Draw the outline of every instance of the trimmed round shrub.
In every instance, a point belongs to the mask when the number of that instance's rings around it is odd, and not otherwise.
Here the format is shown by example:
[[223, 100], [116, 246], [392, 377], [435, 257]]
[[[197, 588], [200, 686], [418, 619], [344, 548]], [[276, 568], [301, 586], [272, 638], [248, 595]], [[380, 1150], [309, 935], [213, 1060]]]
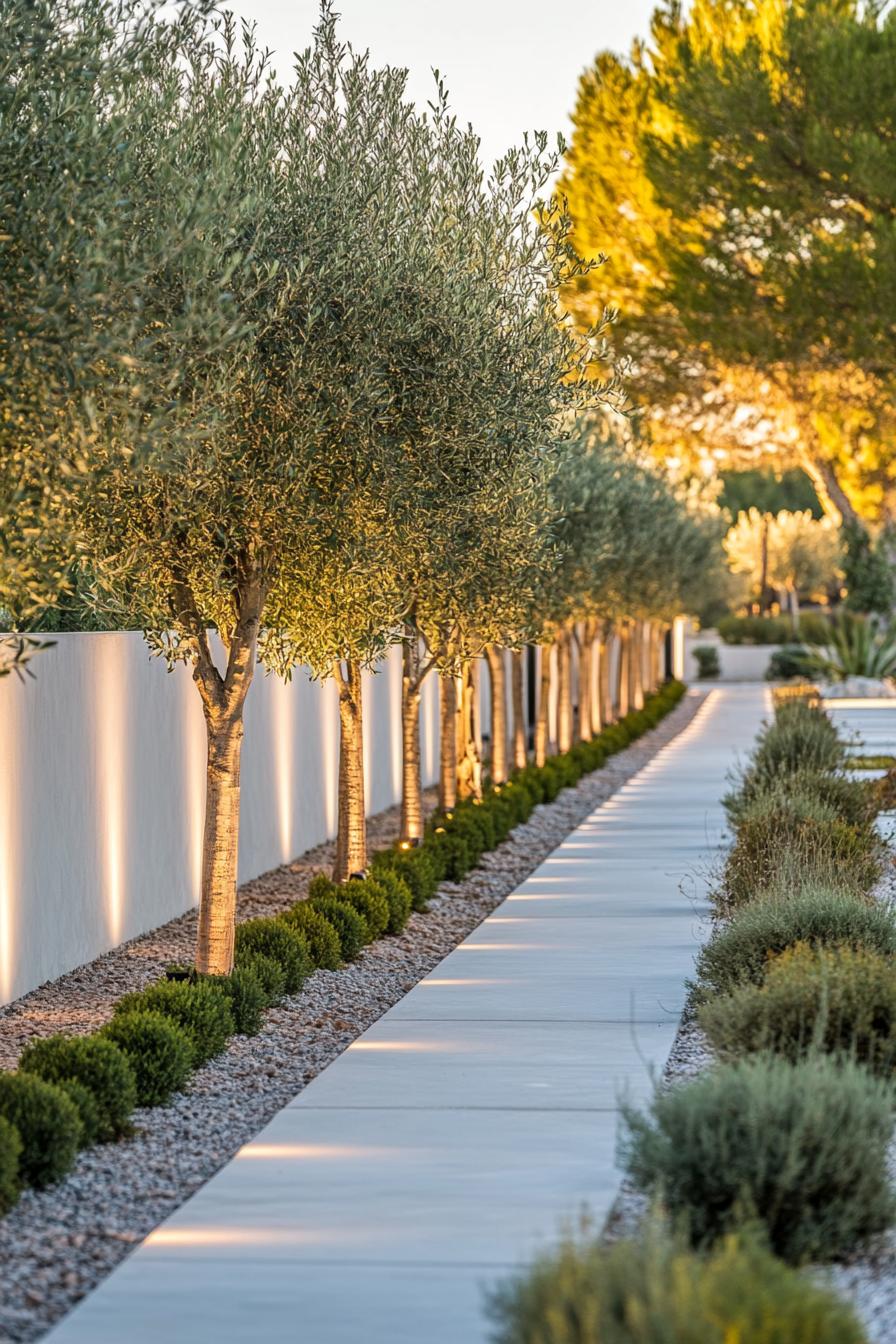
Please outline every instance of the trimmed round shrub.
[[723, 909], [733, 909], [768, 891], [777, 878], [795, 882], [813, 879], [867, 895], [879, 879], [882, 870], [880, 842], [869, 829], [855, 827], [834, 818], [826, 805], [795, 798], [787, 805], [754, 817], [747, 815], [738, 830], [737, 839], [727, 858], [721, 890], [714, 895]]
[[389, 922], [389, 907], [386, 895], [375, 879], [351, 879], [337, 886], [334, 895], [341, 901], [353, 907], [365, 920], [367, 942], [374, 942], [386, 932]]
[[182, 1028], [190, 1040], [192, 1051], [192, 1067], [198, 1067], [222, 1052], [230, 1035], [234, 1033], [234, 1021], [228, 997], [220, 986], [205, 980], [195, 982], [162, 980], [144, 989], [124, 996], [115, 1007], [115, 1018], [136, 1011], [157, 1012], [170, 1019]]
[[88, 1089], [94, 1096], [97, 1107], [97, 1129], [88, 1139], [93, 1142], [108, 1142], [121, 1137], [129, 1131], [131, 1114], [137, 1102], [137, 1089], [135, 1075], [127, 1057], [112, 1040], [101, 1034], [82, 1037], [54, 1036], [34, 1041], [23, 1052], [19, 1061], [19, 1071], [37, 1075], [47, 1082], [60, 1084], [71, 1080]]
[[137, 1104], [146, 1107], [164, 1104], [186, 1084], [192, 1067], [193, 1053], [192, 1039], [186, 1030], [171, 1018], [157, 1011], [136, 1010], [118, 1014], [102, 1030], [102, 1034], [112, 1041], [126, 1056], [134, 1073], [137, 1092]]
[[0, 1215], [6, 1213], [16, 1202], [19, 1192], [19, 1161], [22, 1151], [22, 1142], [18, 1132], [14, 1125], [4, 1118], [0, 1116]]
[[755, 1219], [764, 1227], [771, 1248], [788, 1262], [829, 1261], [850, 1253], [891, 1224], [896, 1208], [888, 1177], [887, 1152], [893, 1129], [893, 1088], [858, 1065], [818, 1055], [796, 1065], [775, 1057], [759, 1056], [712, 1068], [694, 1081], [656, 1094], [646, 1115], [625, 1105], [620, 1153], [637, 1188], [663, 1200], [673, 1217], [685, 1221], [694, 1245], [710, 1244], [745, 1221]]
[[411, 891], [414, 911], [423, 911], [427, 908], [428, 902], [435, 894], [438, 884], [438, 876], [436, 866], [426, 851], [425, 845], [407, 850], [384, 850], [376, 853], [371, 862], [371, 875], [377, 879], [384, 868], [393, 871], [404, 881]]
[[744, 907], [703, 946], [697, 958], [697, 972], [702, 993], [726, 992], [745, 982], [760, 984], [771, 958], [797, 943], [819, 946], [838, 944], [855, 948], [863, 948], [896, 957], [896, 921], [890, 911], [878, 904], [868, 904], [836, 888], [804, 884], [791, 895], [783, 896], [773, 893]]
[[[474, 865], [475, 850], [471, 850], [469, 839], [464, 834], [438, 824], [426, 842], [428, 850], [437, 864], [442, 880], [456, 883], [461, 881]], [[377, 872], [377, 880], [383, 880], [387, 874], [401, 881], [395, 873], [388, 874], [388, 869]]]
[[259, 953], [244, 955], [240, 965], [253, 973], [262, 991], [263, 997], [263, 1007], [272, 1007], [281, 1001], [285, 992], [285, 976], [279, 963], [272, 958]]
[[60, 1088], [31, 1073], [0, 1072], [0, 1116], [16, 1129], [21, 1143], [18, 1163], [19, 1175], [23, 1183], [41, 1189], [62, 1178], [71, 1169], [81, 1143], [82, 1127], [76, 1103]]
[[259, 954], [270, 957], [280, 965], [284, 976], [284, 990], [287, 995], [298, 993], [313, 968], [308, 945], [301, 933], [278, 917], [265, 917], [249, 920], [237, 926], [235, 944], [235, 965], [241, 966], [245, 958]]
[[85, 1148], [97, 1142], [102, 1125], [100, 1108], [95, 1095], [86, 1086], [74, 1079], [64, 1079], [55, 1084], [70, 1098], [77, 1108], [81, 1124], [80, 1147]]
[[412, 908], [412, 894], [406, 882], [393, 871], [384, 870], [377, 874], [376, 881], [386, 897], [389, 911], [389, 921], [386, 932], [393, 935], [399, 934], [406, 927]]
[[211, 983], [219, 985], [228, 998], [233, 1018], [235, 1034], [250, 1036], [258, 1034], [263, 1024], [263, 1012], [267, 1002], [266, 993], [252, 965], [241, 964], [236, 966], [229, 976], [211, 978]]
[[700, 1009], [700, 1023], [721, 1056], [732, 1057], [769, 1050], [794, 1062], [815, 1050], [846, 1054], [885, 1076], [891, 1074], [896, 1064], [896, 979], [892, 957], [863, 949], [841, 948], [815, 948], [798, 943], [771, 961], [762, 984], [741, 985], [729, 994], [714, 997]]
[[332, 924], [305, 900], [296, 903], [280, 917], [291, 927], [299, 931], [306, 941], [313, 964], [317, 968], [337, 971], [342, 963], [342, 957], [339, 936]]
[[342, 959], [347, 962], [355, 960], [365, 945], [367, 928], [364, 918], [357, 910], [332, 895], [317, 895], [308, 897], [308, 903], [312, 909], [321, 914], [335, 930], [339, 939]]
[[866, 1344], [866, 1337], [852, 1309], [831, 1290], [786, 1265], [763, 1248], [754, 1236], [729, 1237], [708, 1253], [700, 1255], [668, 1237], [651, 1231], [644, 1239], [605, 1246], [596, 1239], [566, 1237], [557, 1248], [539, 1257], [533, 1266], [490, 1294], [487, 1311], [494, 1325], [493, 1344], [724, 1344]]

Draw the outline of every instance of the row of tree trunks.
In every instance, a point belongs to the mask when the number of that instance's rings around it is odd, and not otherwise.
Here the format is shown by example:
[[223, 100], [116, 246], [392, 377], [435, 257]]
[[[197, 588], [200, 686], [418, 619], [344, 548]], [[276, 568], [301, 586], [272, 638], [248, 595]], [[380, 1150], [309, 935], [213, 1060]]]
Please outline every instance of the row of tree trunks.
[[481, 739], [479, 724], [479, 665], [476, 659], [465, 659], [462, 665], [459, 692], [458, 721], [459, 728], [458, 743], [457, 798], [461, 800], [482, 797], [482, 770]]
[[[569, 751], [575, 737], [585, 742], [617, 717], [643, 705], [645, 691], [655, 690], [662, 680], [663, 631], [657, 622], [626, 621], [618, 630], [615, 701], [612, 693], [610, 655], [612, 626], [592, 619], [583, 622], [579, 653], [578, 723], [575, 719], [572, 692], [572, 628], [561, 629], [552, 644], [541, 647], [541, 673], [533, 748], [536, 764], [544, 764], [549, 752], [549, 709], [552, 661], [557, 669], [557, 749]], [[242, 736], [242, 704], [242, 700], [223, 707], [210, 700], [206, 708], [209, 749], [208, 781], [209, 797], [203, 858], [203, 891], [211, 894], [200, 911], [200, 954], [203, 968], [232, 966], [232, 938], [227, 946], [228, 917], [216, 895], [235, 884], [235, 859], [229, 835], [239, 816], [239, 761]], [[340, 734], [338, 824], [334, 880], [341, 881], [366, 870], [367, 860], [363, 749], [362, 672], [357, 662], [334, 663], [333, 674], [339, 690]], [[478, 660], [467, 659], [458, 678], [453, 672], [440, 673], [440, 750], [439, 805], [444, 811], [453, 808], [458, 798], [482, 797], [482, 758], [479, 722]], [[402, 645], [402, 789], [400, 839], [417, 844], [424, 834], [419, 717], [423, 669], [421, 641], [414, 627], [408, 625]], [[485, 654], [490, 676], [492, 781], [503, 784], [509, 775], [505, 653], [490, 645]], [[511, 653], [512, 767], [523, 768], [528, 762], [523, 653]]]

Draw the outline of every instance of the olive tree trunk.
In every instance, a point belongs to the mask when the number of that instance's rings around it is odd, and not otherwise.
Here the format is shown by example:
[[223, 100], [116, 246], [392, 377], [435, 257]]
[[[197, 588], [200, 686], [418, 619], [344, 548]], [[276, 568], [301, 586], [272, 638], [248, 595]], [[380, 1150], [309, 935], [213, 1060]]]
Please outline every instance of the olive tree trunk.
[[408, 626], [405, 631], [402, 647], [403, 661], [402, 692], [402, 791], [400, 821], [400, 841], [418, 845], [424, 831], [420, 751], [420, 737], [419, 714], [422, 678], [420, 638], [416, 629]]
[[240, 773], [244, 702], [252, 682], [257, 656], [258, 633], [266, 593], [259, 580], [247, 577], [238, 593], [239, 617], [227, 645], [227, 669], [222, 676], [213, 661], [207, 632], [186, 584], [181, 595], [185, 616], [193, 627], [196, 646], [192, 674], [202, 699], [207, 735], [207, 778], [202, 850], [199, 915], [195, 965], [204, 974], [226, 975], [233, 969], [240, 804]]
[[552, 645], [542, 644], [540, 648], [540, 669], [538, 703], [534, 741], [534, 749], [535, 765], [544, 766], [549, 751], [551, 672]]
[[594, 700], [594, 664], [597, 623], [592, 617], [583, 621], [579, 663], [579, 697], [578, 735], [581, 741], [590, 741], [595, 732], [599, 729], [599, 716]]
[[618, 630], [618, 653], [616, 673], [616, 691], [615, 696], [616, 712], [619, 718], [625, 717], [629, 710], [630, 662], [631, 654], [631, 637], [628, 622], [621, 624]]
[[573, 714], [571, 672], [571, 638], [569, 630], [565, 629], [558, 636], [556, 642], [558, 674], [558, 695], [557, 728], [558, 752], [564, 753], [569, 751], [573, 742]]
[[511, 653], [511, 688], [513, 723], [513, 765], [515, 769], [524, 769], [528, 763], [527, 740], [527, 729], [524, 705], [524, 651], [518, 650]]
[[598, 707], [600, 719], [599, 727], [604, 728], [614, 721], [613, 704], [611, 680], [611, 658], [612, 628], [604, 625], [599, 642], [598, 653]]
[[467, 658], [463, 661], [460, 682], [460, 695], [459, 714], [460, 730], [457, 778], [457, 795], [460, 800], [471, 798], [482, 799], [482, 765], [478, 705], [478, 659]]
[[335, 662], [333, 672], [339, 690], [340, 742], [338, 785], [338, 819], [335, 860], [333, 874], [334, 881], [342, 883], [353, 876], [365, 873], [367, 865], [367, 845], [363, 747], [362, 674], [360, 664], [348, 659], [344, 671], [341, 663]]
[[441, 811], [450, 811], [455, 807], [457, 795], [458, 746], [458, 710], [457, 677], [453, 672], [441, 672], [439, 678], [440, 700], [440, 760], [439, 783], [439, 806]]
[[490, 679], [491, 741], [491, 778], [493, 784], [502, 784], [506, 782], [508, 775], [506, 695], [506, 683], [504, 651], [496, 645], [489, 645], [486, 650]]
[[629, 677], [628, 706], [630, 710], [640, 710], [643, 706], [643, 622], [639, 621], [633, 622], [630, 637], [630, 644], [628, 664]]

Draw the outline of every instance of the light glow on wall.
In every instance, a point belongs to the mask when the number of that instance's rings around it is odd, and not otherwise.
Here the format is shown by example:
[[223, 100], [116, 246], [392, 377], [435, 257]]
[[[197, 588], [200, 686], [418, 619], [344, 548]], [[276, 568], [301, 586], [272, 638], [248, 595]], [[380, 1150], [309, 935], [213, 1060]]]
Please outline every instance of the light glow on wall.
[[128, 669], [127, 646], [113, 638], [102, 638], [96, 649], [106, 675], [95, 677], [96, 705], [96, 758], [98, 801], [97, 821], [106, 929], [110, 947], [122, 942], [124, 924], [125, 872], [127, 845], [126, 825], [128, 780], [127, 761], [129, 749], [127, 713], [128, 691]]
[[178, 669], [174, 675], [179, 676], [180, 714], [184, 752], [184, 796], [186, 804], [187, 836], [193, 905], [198, 904], [200, 899], [203, 837], [206, 787], [207, 746], [205, 724], [196, 690], [186, 669]]
[[274, 769], [275, 802], [278, 824], [278, 835], [281, 861], [286, 863], [295, 856], [293, 833], [294, 800], [293, 793], [294, 767], [294, 716], [296, 691], [292, 683], [272, 675], [270, 679], [272, 754]]
[[0, 770], [0, 1004], [11, 1000], [15, 991], [15, 943], [16, 931], [14, 915], [18, 878], [18, 800], [21, 781], [18, 767], [15, 706], [9, 704], [9, 692], [17, 689], [9, 685], [3, 688], [7, 699], [3, 738], [3, 761]]

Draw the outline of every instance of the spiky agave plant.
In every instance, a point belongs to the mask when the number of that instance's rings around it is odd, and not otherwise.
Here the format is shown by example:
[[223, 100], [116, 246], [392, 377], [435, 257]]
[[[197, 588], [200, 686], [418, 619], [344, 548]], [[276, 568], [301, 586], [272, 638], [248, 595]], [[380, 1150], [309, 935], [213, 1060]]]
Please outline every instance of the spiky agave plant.
[[805, 659], [806, 671], [811, 675], [823, 677], [833, 681], [844, 681], [852, 676], [882, 679], [896, 676], [896, 628], [882, 625], [867, 617], [843, 615], [831, 622], [830, 638], [828, 642], [809, 651]]

